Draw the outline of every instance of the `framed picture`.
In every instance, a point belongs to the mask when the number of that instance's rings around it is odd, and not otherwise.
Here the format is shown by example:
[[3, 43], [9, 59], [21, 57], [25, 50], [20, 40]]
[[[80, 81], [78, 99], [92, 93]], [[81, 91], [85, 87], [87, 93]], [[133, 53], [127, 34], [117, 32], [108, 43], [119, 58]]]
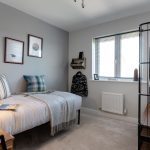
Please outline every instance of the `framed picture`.
[[29, 34], [28, 35], [28, 56], [41, 58], [42, 56], [43, 41], [43, 38], [39, 37]]
[[94, 74], [94, 80], [99, 80], [99, 78], [98, 74]]
[[6, 37], [5, 38], [5, 47], [4, 58], [4, 62], [7, 63], [19, 64], [23, 64], [24, 58], [24, 42], [19, 40], [14, 39]]

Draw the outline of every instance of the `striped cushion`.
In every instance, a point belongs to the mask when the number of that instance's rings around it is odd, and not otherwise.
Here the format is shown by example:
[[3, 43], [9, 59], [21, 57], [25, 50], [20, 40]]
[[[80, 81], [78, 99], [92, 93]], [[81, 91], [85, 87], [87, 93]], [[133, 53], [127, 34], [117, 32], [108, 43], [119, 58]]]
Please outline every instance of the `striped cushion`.
[[5, 75], [0, 75], [0, 99], [4, 99], [10, 96], [11, 94], [9, 86], [7, 81]]
[[45, 80], [44, 79], [44, 75], [38, 76], [32, 76], [24, 75], [24, 78], [27, 82], [27, 92], [36, 92], [45, 91], [46, 89]]

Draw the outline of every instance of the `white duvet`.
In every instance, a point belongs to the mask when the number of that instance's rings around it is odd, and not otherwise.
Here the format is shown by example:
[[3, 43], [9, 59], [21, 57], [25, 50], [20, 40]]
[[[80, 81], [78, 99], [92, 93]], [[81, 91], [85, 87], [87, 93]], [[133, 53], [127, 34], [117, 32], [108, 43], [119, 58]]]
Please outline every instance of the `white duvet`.
[[[19, 106], [16, 111], [0, 111], [0, 128], [4, 129], [5, 130], [14, 135], [15, 134], [22, 132], [40, 125], [45, 123], [51, 120], [51, 115], [50, 117], [49, 109], [46, 103], [42, 101], [38, 100], [37, 101], [34, 97], [21, 95], [15, 95], [1, 101], [2, 103], [9, 104], [19, 104]], [[70, 94], [70, 96], [65, 97], [69, 100], [73, 100], [75, 104], [75, 108], [76, 110], [80, 109], [81, 105], [81, 97], [73, 94]], [[55, 94], [62, 97], [65, 96], [64, 92], [63, 91], [61, 95], [61, 92], [56, 92], [52, 93], [55, 95]], [[55, 96], [53, 97], [58, 97], [56, 96]]]

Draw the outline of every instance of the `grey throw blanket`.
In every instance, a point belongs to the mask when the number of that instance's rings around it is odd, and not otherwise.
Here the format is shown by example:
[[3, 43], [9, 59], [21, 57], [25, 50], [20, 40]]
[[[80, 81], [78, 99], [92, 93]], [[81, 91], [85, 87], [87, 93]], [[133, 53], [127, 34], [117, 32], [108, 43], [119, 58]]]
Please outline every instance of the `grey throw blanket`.
[[50, 122], [51, 131], [51, 135], [53, 136], [58, 132], [64, 129], [68, 128], [76, 123], [76, 111], [75, 107], [74, 94], [69, 93], [65, 92], [61, 92], [57, 91], [56, 92], [41, 94], [33, 94], [29, 96], [36, 98], [34, 99], [42, 101], [48, 106], [49, 110]]

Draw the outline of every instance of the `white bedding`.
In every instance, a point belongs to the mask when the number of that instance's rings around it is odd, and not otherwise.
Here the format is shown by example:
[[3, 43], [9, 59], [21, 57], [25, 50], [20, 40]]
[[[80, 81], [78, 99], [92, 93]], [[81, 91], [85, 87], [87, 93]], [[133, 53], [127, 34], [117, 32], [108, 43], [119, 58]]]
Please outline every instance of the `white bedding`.
[[[41, 101], [38, 101], [33, 97], [21, 95], [15, 95], [13, 96], [8, 98], [4, 100], [2, 100], [2, 103], [11, 104], [19, 104], [19, 106], [16, 111], [0, 111], [0, 128], [1, 128], [9, 132], [13, 135], [38, 126], [47, 122], [51, 119], [49, 115], [49, 109], [45, 103]], [[75, 104], [76, 110], [80, 109], [81, 105], [81, 97], [73, 94], [72, 93], [70, 99], [74, 100]], [[53, 95], [55, 93], [54, 91]], [[57, 91], [56, 94], [58, 94]], [[68, 99], [70, 98], [68, 97], [67, 97]], [[63, 96], [65, 95], [60, 95]]]

